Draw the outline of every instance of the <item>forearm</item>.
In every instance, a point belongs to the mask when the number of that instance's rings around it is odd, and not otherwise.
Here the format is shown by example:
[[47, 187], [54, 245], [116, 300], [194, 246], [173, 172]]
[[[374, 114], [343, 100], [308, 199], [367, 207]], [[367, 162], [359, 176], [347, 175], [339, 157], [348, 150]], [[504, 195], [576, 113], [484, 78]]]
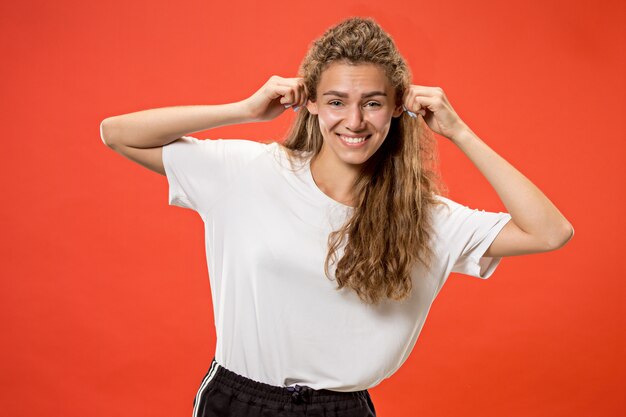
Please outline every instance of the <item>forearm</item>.
[[554, 246], [558, 246], [573, 236], [573, 229], [571, 225], [550, 200], [526, 177], [492, 149], [467, 127], [452, 140], [486, 178], [495, 190], [517, 226], [525, 232]]
[[176, 106], [151, 109], [110, 117], [101, 122], [101, 134], [103, 142], [108, 145], [119, 144], [136, 148], [150, 148], [163, 146], [183, 136], [221, 126], [253, 122], [249, 111], [244, 101], [229, 104]]

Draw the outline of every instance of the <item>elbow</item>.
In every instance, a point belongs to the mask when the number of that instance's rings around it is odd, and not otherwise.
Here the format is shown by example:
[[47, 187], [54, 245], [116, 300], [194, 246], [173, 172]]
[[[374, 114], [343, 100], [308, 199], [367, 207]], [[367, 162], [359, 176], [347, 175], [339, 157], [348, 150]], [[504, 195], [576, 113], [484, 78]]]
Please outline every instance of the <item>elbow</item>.
[[103, 120], [100, 124], [100, 136], [102, 141], [105, 145], [109, 147], [113, 147], [115, 142], [115, 138], [119, 129], [117, 127], [113, 117], [110, 117]]
[[561, 227], [561, 231], [559, 233], [555, 233], [549, 240], [547, 245], [550, 250], [555, 250], [561, 248], [566, 244], [573, 238], [574, 234], [574, 229], [572, 225], [568, 222], [567, 222]]

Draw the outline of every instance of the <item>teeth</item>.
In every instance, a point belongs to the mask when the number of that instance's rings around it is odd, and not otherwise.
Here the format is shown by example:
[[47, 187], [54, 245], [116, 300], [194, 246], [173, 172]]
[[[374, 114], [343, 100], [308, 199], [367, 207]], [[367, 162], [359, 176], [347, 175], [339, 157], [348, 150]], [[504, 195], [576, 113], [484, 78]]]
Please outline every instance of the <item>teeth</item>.
[[360, 143], [364, 141], [365, 141], [366, 137], [353, 138], [340, 135], [341, 139], [349, 143]]

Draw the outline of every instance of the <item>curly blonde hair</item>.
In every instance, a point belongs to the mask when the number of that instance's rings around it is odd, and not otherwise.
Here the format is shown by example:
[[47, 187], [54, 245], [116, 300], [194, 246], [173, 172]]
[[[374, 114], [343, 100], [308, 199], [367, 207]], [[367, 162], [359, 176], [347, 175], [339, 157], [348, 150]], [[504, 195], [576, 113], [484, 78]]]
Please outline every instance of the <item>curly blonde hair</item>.
[[[388, 135], [376, 153], [362, 165], [362, 171], [354, 183], [354, 188], [357, 204], [351, 216], [339, 230], [331, 232], [328, 238], [329, 249], [324, 266], [326, 276], [330, 279], [329, 266], [337, 261], [337, 250], [346, 242], [344, 253], [336, 266], [335, 275], [339, 290], [344, 287], [354, 290], [362, 301], [369, 304], [378, 304], [384, 297], [399, 301], [408, 298], [412, 289], [411, 270], [418, 261], [430, 269], [433, 254], [429, 244], [433, 232], [429, 206], [440, 203], [435, 197], [443, 186], [439, 177], [436, 141], [422, 118], [410, 118], [405, 112], [400, 117], [392, 119]], [[401, 104], [404, 91], [411, 85], [411, 72], [391, 37], [371, 18], [354, 17], [343, 21], [327, 30], [321, 37], [313, 42], [300, 67], [299, 76], [303, 77], [308, 97], [311, 101], [316, 101], [317, 87], [323, 72], [332, 62], [339, 62], [354, 65], [369, 63], [377, 64], [383, 69], [395, 91], [395, 105]], [[302, 106], [281, 146], [290, 158], [316, 157], [322, 148], [323, 138], [317, 117]]]

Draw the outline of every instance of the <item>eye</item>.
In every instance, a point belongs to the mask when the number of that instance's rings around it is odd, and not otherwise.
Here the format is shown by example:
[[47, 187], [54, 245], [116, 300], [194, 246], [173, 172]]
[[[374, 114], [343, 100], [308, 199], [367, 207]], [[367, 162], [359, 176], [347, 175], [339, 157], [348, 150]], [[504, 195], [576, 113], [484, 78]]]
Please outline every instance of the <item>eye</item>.
[[[343, 104], [341, 101], [337, 100], [333, 100], [328, 102], [329, 105], [334, 107], [339, 106]], [[380, 107], [381, 105], [380, 103], [373, 101], [372, 101], [365, 104], [366, 107]]]

